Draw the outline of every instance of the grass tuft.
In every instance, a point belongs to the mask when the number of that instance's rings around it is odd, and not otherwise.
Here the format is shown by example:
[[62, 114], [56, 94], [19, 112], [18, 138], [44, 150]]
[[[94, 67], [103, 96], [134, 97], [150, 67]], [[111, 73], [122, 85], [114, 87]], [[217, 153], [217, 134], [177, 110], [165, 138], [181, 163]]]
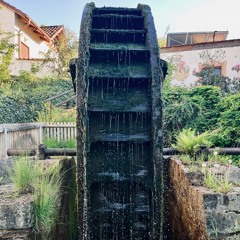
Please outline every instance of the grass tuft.
[[215, 174], [208, 170], [206, 170], [204, 174], [204, 183], [206, 187], [215, 191], [219, 190], [218, 189], [218, 186], [216, 180]]
[[216, 176], [216, 174], [211, 172], [209, 169], [205, 169], [204, 174], [204, 182], [205, 186], [217, 192], [226, 194], [227, 193], [231, 191], [233, 187], [233, 184], [229, 182], [229, 173], [227, 170], [224, 174], [223, 172], [220, 177], [218, 176]]
[[13, 168], [13, 169], [10, 173], [10, 178], [13, 183], [18, 191], [21, 193], [31, 192], [33, 191], [33, 187], [34, 179], [35, 179], [37, 175], [38, 169], [37, 165], [32, 161], [28, 160], [28, 158], [26, 157], [19, 157], [21, 158], [14, 159]]
[[45, 234], [49, 234], [55, 225], [58, 214], [58, 208], [60, 196], [61, 179], [55, 175], [47, 176], [49, 175], [42, 175], [44, 176], [40, 176], [38, 180], [38, 184], [36, 185], [34, 205], [35, 225], [35, 230], [38, 232], [44, 232]]
[[15, 160], [13, 166], [13, 171], [10, 172], [10, 177], [13, 183], [17, 189], [20, 193], [32, 192], [34, 195], [34, 216], [35, 222], [34, 227], [35, 231], [44, 235], [48, 235], [56, 224], [61, 191], [60, 190], [62, 182], [62, 177], [60, 174], [60, 167], [52, 166], [45, 170], [43, 168], [39, 167], [36, 161], [31, 161], [26, 157], [22, 157]]

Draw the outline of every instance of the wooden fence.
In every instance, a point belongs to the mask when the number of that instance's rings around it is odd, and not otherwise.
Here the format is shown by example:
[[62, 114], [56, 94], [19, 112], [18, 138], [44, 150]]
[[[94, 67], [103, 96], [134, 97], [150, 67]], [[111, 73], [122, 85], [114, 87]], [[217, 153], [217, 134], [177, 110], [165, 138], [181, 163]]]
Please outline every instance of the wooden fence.
[[7, 154], [7, 150], [10, 149], [20, 150], [23, 149], [30, 149], [37, 148], [42, 142], [44, 138], [54, 138], [58, 141], [65, 141], [77, 138], [76, 137], [76, 123], [25, 123], [23, 124], [0, 124], [0, 160], [8, 158]]

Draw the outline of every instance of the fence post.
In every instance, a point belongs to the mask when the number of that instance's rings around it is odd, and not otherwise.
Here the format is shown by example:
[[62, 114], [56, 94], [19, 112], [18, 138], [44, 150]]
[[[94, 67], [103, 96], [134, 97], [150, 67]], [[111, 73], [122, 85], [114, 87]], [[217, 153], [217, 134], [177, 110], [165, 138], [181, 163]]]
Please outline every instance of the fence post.
[[43, 134], [43, 128], [41, 124], [39, 127], [39, 141], [40, 143], [38, 144], [42, 144], [42, 140], [43, 136], [42, 138]]
[[4, 128], [4, 150], [5, 160], [9, 159], [8, 158], [7, 152], [8, 148], [8, 129], [6, 128]]

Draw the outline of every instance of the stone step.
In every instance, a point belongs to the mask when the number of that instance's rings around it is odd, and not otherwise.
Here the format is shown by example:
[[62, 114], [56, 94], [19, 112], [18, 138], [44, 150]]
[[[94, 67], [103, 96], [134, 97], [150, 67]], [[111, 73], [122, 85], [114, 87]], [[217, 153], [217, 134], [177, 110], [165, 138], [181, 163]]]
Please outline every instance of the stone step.
[[91, 32], [91, 43], [100, 43], [98, 42], [107, 43], [128, 43], [141, 44], [145, 44], [146, 40], [146, 30], [125, 30], [107, 29], [92, 29]]
[[18, 230], [2, 231], [0, 229], [0, 239], [3, 240], [27, 240], [32, 239], [31, 236], [30, 229], [29, 231], [23, 230]]
[[[92, 176], [91, 183], [96, 182], [102, 182], [104, 186], [104, 184], [106, 181], [115, 183], [118, 182], [129, 182], [129, 175], [135, 183], [140, 183], [144, 182], [147, 186], [151, 185], [147, 182], [149, 182], [149, 179], [148, 172], [144, 170], [135, 171], [137, 172], [130, 175], [128, 174], [126, 177], [126, 172], [123, 173], [125, 174], [121, 174], [122, 170], [119, 174], [107, 172], [96, 173], [93, 175]], [[137, 169], [137, 166], [136, 167]], [[119, 168], [118, 169], [119, 171]]]
[[150, 66], [144, 65], [146, 64], [138, 65], [134, 64], [133, 66], [128, 66], [124, 67], [111, 64], [93, 63], [89, 66], [88, 71], [88, 76], [93, 78], [98, 77], [102, 77], [109, 78], [107, 77], [118, 78], [151, 78], [151, 71]]
[[128, 141], [141, 143], [144, 142], [149, 142], [150, 140], [150, 136], [147, 134], [141, 133], [129, 135], [128, 134], [116, 133], [113, 133], [109, 134], [100, 134], [94, 138], [94, 142], [98, 141], [107, 142], [128, 142]]
[[137, 50], [139, 51], [119, 50], [121, 49], [116, 50], [108, 49], [90, 49], [90, 58], [89, 63], [96, 63], [116, 65], [119, 67], [128, 67], [129, 65], [133, 66], [133, 64], [143, 64], [147, 65], [149, 63], [145, 60], [149, 58], [149, 51]]
[[125, 51], [145, 51], [149, 52], [149, 51], [148, 47], [144, 44], [134, 44], [128, 43], [124, 44], [120, 43], [107, 43], [109, 44], [103, 43], [91, 43], [90, 45], [90, 49], [93, 50], [98, 50], [105, 51], [103, 50], [120, 51], [118, 50]]
[[106, 15], [112, 14], [123, 15], [140, 16], [142, 15], [142, 12], [140, 10], [133, 8], [118, 8], [109, 7], [105, 8], [95, 8], [93, 11], [93, 16], [98, 15], [104, 15], [108, 14]]
[[142, 113], [150, 113], [151, 111], [151, 107], [147, 105], [143, 104], [140, 104], [130, 108], [126, 108], [123, 106], [116, 107], [115, 109], [106, 108], [96, 107], [95, 108], [93, 104], [90, 104], [88, 110], [90, 112], [98, 112], [104, 113], [106, 112], [113, 111], [117, 113], [137, 113], [135, 112]]
[[92, 28], [99, 29], [122, 29], [135, 30], [139, 30], [144, 29], [144, 18], [141, 16], [127, 15], [109, 14], [106, 14], [102, 15], [97, 15], [93, 16], [92, 23]]
[[7, 184], [9, 185], [0, 185], [0, 197], [1, 195], [0, 202], [0, 230], [12, 230], [27, 229], [32, 227], [33, 225], [33, 202], [34, 198], [32, 194], [25, 194], [19, 195], [15, 188], [14, 188], [12, 184]]

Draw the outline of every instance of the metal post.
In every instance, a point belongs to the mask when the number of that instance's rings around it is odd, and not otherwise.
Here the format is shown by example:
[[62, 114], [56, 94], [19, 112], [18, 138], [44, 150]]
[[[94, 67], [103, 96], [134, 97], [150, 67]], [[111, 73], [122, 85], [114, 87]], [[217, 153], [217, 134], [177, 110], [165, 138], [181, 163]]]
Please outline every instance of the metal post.
[[4, 128], [4, 152], [5, 156], [4, 159], [7, 160], [8, 158], [7, 149], [8, 151], [8, 136], [7, 132], [8, 134], [8, 129], [6, 128]]

